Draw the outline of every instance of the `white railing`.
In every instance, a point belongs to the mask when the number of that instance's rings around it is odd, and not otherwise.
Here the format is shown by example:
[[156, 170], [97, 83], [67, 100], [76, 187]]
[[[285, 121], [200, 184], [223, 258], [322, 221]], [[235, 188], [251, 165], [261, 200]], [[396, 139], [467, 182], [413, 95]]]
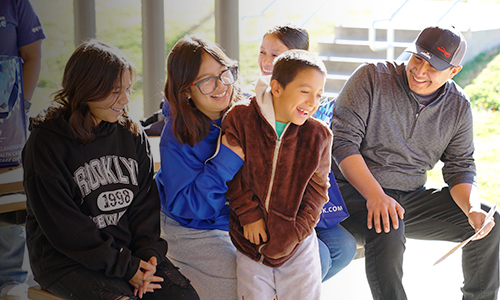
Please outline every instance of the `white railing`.
[[437, 23], [437, 24], [441, 22], [441, 21], [458, 3], [462, 1], [460, 0], [455, 0], [454, 2], [446, 12], [440, 17], [436, 23]]
[[[386, 19], [382, 19], [373, 21], [372, 25], [368, 29], [368, 35], [369, 47], [374, 51], [386, 50], [387, 52], [386, 56], [387, 60], [394, 60], [394, 29], [392, 21], [397, 14], [410, 0], [406, 0], [399, 8], [394, 11], [390, 18]], [[376, 38], [376, 30], [375, 25], [378, 23], [384, 21], [388, 22], [387, 31], [387, 41], [381, 45], [383, 46], [377, 45]]]
[[[394, 32], [393, 19], [410, 0], [405, 0], [403, 4], [397, 9], [393, 13], [390, 18], [385, 19], [381, 19], [373, 21], [372, 25], [368, 29], [368, 34], [369, 48], [375, 51], [387, 50], [386, 59], [389, 60], [394, 60]], [[376, 42], [376, 24], [384, 21], [388, 23], [386, 28], [387, 32], [387, 41], [383, 42]], [[455, 0], [446, 12], [437, 20], [436, 24], [440, 23], [461, 0]], [[406, 55], [403, 52], [396, 60], [405, 60]]]

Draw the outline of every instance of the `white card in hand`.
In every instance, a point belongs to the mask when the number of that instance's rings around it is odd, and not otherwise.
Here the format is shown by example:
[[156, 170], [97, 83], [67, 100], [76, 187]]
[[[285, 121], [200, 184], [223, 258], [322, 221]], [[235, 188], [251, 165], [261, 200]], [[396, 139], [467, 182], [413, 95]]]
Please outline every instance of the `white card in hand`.
[[466, 245], [473, 239], [484, 229], [488, 222], [493, 216], [495, 212], [500, 198], [497, 198], [496, 202], [494, 204], [489, 211], [486, 217], [480, 230], [479, 230], [473, 235], [453, 248], [447, 253], [442, 257], [436, 261], [433, 265], [434, 266], [441, 262], [457, 250], [462, 248]]

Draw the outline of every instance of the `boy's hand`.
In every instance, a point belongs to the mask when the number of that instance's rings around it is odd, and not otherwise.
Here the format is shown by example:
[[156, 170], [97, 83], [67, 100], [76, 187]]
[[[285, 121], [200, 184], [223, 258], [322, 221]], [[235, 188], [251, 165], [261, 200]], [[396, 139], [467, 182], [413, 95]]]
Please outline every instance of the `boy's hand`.
[[263, 219], [262, 219], [250, 224], [244, 225], [243, 228], [244, 237], [252, 243], [259, 246], [261, 238], [263, 243], [267, 242], [267, 240], [266, 227]]
[[227, 147], [240, 157], [244, 162], [245, 158], [245, 155], [242, 149], [239, 145], [237, 146], [233, 146], [229, 144], [227, 140], [226, 135], [223, 135], [221, 138], [221, 142]]

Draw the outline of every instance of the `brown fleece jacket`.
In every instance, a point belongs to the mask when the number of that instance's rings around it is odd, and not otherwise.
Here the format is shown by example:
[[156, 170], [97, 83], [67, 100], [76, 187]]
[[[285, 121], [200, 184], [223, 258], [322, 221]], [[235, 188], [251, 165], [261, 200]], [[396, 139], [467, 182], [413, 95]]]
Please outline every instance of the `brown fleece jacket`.
[[[223, 131], [231, 145], [240, 145], [245, 153], [245, 164], [228, 185], [227, 197], [231, 207], [229, 230], [232, 241], [237, 249], [252, 259], [271, 267], [279, 267], [295, 253], [299, 244], [311, 234], [320, 216], [321, 209], [328, 200], [329, 174], [331, 159], [332, 133], [323, 122], [310, 118], [301, 126], [288, 123], [279, 141], [275, 128], [275, 120], [271, 94], [268, 90], [250, 100], [240, 102], [231, 108], [222, 124]], [[242, 225], [246, 225], [264, 218], [269, 241], [260, 245], [255, 245], [244, 238]]]

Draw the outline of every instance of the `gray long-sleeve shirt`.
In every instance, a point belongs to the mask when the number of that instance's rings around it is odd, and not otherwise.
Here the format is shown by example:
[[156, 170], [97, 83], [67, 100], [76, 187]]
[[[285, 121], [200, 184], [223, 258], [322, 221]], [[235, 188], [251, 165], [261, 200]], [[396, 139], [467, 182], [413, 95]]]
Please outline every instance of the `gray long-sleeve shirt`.
[[[468, 97], [453, 80], [448, 80], [441, 89], [437, 99], [422, 109], [408, 85], [405, 69], [406, 65], [393, 62], [365, 64], [356, 70], [341, 91], [335, 104], [332, 126], [334, 137], [332, 155], [337, 165], [346, 157], [357, 154], [361, 154], [372, 174], [383, 188], [404, 191], [410, 191], [420, 188], [426, 183], [427, 177], [426, 173], [440, 160], [444, 163], [443, 170], [444, 181], [451, 187], [460, 183], [474, 183], [476, 174], [474, 158], [472, 111]], [[337, 166], [332, 164], [333, 171], [338, 181], [346, 181]]]

